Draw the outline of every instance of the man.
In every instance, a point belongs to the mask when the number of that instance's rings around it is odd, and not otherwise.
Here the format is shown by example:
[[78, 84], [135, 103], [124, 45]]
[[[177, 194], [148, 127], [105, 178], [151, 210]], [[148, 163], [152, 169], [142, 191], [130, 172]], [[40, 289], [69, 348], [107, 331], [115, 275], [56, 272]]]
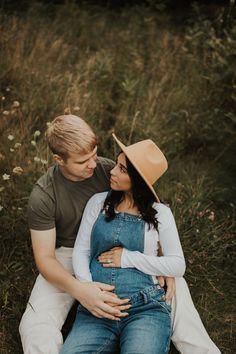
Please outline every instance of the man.
[[128, 300], [120, 300], [111, 293], [113, 287], [108, 285], [95, 283], [81, 283], [72, 276], [71, 252], [78, 229], [84, 207], [89, 198], [95, 193], [109, 190], [109, 172], [113, 165], [113, 161], [102, 158], [97, 158], [97, 143], [95, 135], [89, 126], [80, 118], [70, 115], [57, 117], [47, 130], [47, 141], [57, 165], [50, 168], [47, 173], [38, 180], [30, 196], [28, 209], [29, 221], [32, 243], [35, 260], [40, 273], [33, 288], [26, 311], [23, 316], [20, 326], [23, 347], [25, 353], [58, 353], [62, 342], [62, 337], [60, 330], [73, 303], [74, 299], [78, 300], [96, 316], [114, 319], [124, 315], [121, 311], [128, 307], [122, 304], [127, 304]]
[[[113, 161], [97, 156], [97, 145], [96, 136], [88, 125], [81, 118], [71, 115], [56, 117], [48, 128], [46, 136], [49, 147], [53, 154], [56, 165], [50, 168], [37, 182], [29, 198], [28, 213], [32, 244], [36, 264], [40, 273], [35, 282], [27, 307], [20, 324], [20, 331], [24, 354], [58, 354], [63, 342], [61, 331], [62, 327], [75, 298], [95, 316], [116, 320], [123, 316], [127, 316], [125, 310], [129, 308], [128, 299], [121, 300], [112, 293], [113, 287], [109, 285], [98, 283], [81, 283], [73, 276], [72, 261], [71, 263], [72, 250], [84, 208], [88, 200], [93, 194], [108, 190], [109, 186], [110, 171], [113, 166]], [[189, 345], [186, 341], [184, 336], [186, 331], [182, 324], [178, 324], [181, 319], [183, 307], [179, 302], [180, 297], [185, 299], [188, 289], [181, 285], [178, 291], [181, 296], [175, 301], [176, 305], [173, 325], [176, 336], [172, 337], [177, 348], [181, 348], [181, 352], [188, 354]], [[201, 335], [205, 336], [207, 344], [211, 343], [192, 303], [189, 295], [190, 300], [188, 302], [194, 324], [197, 329], [202, 326]], [[219, 353], [219, 351], [194, 351], [190, 353]], [[169, 298], [173, 293], [173, 281], [169, 288]], [[193, 340], [189, 339], [191, 347], [195, 348], [195, 344], [192, 345]], [[184, 296], [182, 296], [181, 289], [183, 289]], [[195, 342], [199, 343], [198, 337]], [[197, 327], [195, 319], [197, 317]]]

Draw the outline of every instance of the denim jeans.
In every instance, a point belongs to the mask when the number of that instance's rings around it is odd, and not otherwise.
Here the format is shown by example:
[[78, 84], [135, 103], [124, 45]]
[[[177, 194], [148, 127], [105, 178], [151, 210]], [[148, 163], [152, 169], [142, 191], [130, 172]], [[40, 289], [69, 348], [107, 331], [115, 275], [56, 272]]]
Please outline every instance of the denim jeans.
[[95, 317], [91, 314], [81, 305], [79, 305], [76, 319], [74, 325], [61, 350], [60, 354], [96, 354], [100, 353], [107, 354], [132, 354], [163, 354], [168, 353], [171, 333], [171, 307], [164, 302], [164, 290], [158, 285], [153, 285], [142, 290], [133, 295], [130, 300], [132, 307], [128, 310], [129, 315], [123, 318], [119, 321], [114, 321], [106, 319], [100, 319]]

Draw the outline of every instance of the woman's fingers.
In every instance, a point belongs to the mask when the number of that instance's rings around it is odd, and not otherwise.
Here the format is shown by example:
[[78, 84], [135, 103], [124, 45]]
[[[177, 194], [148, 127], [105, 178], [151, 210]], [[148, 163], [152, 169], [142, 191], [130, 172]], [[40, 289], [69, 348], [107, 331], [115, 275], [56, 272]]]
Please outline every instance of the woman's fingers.
[[167, 277], [166, 280], [167, 289], [165, 299], [166, 299], [166, 303], [170, 304], [172, 299], [175, 294], [176, 290], [175, 279], [174, 277]]
[[117, 267], [115, 263], [111, 262], [112, 263], [108, 262], [110, 263], [106, 263], [100, 262], [104, 264], [101, 265], [104, 265], [102, 266], [106, 268], [113, 267]]

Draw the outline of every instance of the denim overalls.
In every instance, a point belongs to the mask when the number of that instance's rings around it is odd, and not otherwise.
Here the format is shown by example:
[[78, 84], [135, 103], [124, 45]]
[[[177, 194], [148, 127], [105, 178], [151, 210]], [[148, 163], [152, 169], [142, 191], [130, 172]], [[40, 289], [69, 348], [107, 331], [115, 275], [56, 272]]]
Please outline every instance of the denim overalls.
[[79, 305], [77, 316], [73, 327], [63, 347], [61, 353], [74, 354], [80, 353], [87, 354], [103, 353], [110, 354], [114, 353], [131, 354], [161, 354], [168, 353], [170, 340], [171, 330], [170, 306], [166, 304], [163, 297], [165, 292], [159, 285], [155, 285], [151, 276], [145, 274], [134, 268], [104, 268], [97, 260], [98, 255], [116, 246], [121, 246], [129, 250], [143, 252], [144, 250], [144, 234], [145, 222], [138, 216], [126, 213], [117, 213], [115, 218], [111, 221], [106, 221], [104, 214], [101, 212], [92, 230], [91, 241], [91, 257], [90, 268], [93, 280], [115, 286], [115, 293], [121, 298], [129, 298], [132, 306], [127, 312], [130, 314], [119, 321], [96, 318], [91, 314], [81, 305]]

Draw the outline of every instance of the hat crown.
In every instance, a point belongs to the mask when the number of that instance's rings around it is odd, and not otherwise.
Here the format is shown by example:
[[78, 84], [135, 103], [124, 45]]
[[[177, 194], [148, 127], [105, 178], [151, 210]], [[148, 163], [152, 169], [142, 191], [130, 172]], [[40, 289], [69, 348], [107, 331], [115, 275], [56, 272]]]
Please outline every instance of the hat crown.
[[132, 162], [139, 171], [139, 173], [145, 178], [146, 182], [148, 181], [152, 185], [162, 176], [167, 169], [168, 166], [166, 158], [162, 152], [152, 140], [148, 139], [136, 143], [126, 147], [126, 152], [128, 152], [129, 156], [126, 156], [130, 159], [132, 157]]

